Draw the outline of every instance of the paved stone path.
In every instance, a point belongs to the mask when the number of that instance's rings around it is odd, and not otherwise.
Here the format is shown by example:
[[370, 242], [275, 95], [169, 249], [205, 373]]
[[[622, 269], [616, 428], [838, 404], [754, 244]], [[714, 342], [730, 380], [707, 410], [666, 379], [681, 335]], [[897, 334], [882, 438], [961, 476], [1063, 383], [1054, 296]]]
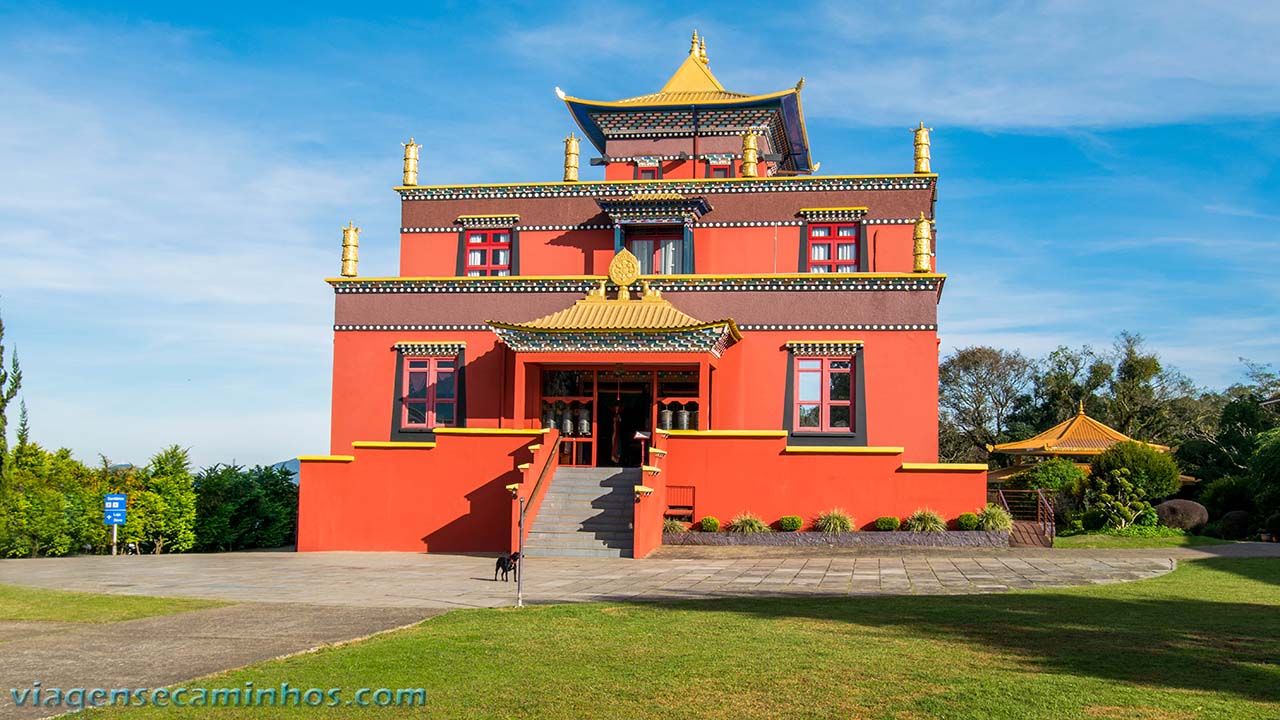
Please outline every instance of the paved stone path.
[[[240, 605], [102, 625], [0, 622], [0, 717], [40, 717], [48, 713], [15, 710], [7, 691], [41, 681], [45, 687], [160, 687], [270, 658], [404, 626], [453, 608], [510, 606], [515, 600], [515, 583], [493, 582], [493, 558], [399, 553], [260, 553], [0, 560], [0, 583], [84, 591], [230, 600]], [[1158, 576], [1175, 568], [1177, 559], [1220, 556], [1280, 556], [1280, 545], [1250, 543], [1206, 548], [1126, 551], [1097, 550], [886, 548], [669, 547], [642, 561], [606, 558], [534, 558], [525, 567], [525, 600], [530, 603], [597, 601], [645, 601], [748, 596], [856, 596], [878, 594], [961, 594], [1121, 582]]]

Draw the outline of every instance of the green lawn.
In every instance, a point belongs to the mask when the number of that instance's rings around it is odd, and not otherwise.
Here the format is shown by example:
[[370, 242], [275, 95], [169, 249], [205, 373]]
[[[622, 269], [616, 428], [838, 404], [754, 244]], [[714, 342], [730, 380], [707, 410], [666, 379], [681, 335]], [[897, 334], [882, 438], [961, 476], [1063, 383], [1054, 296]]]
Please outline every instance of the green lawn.
[[[1075, 589], [976, 596], [723, 600], [674, 604], [598, 604], [452, 612], [416, 627], [351, 645], [266, 663], [203, 681], [204, 687], [257, 687], [344, 688], [348, 700], [357, 688], [427, 688], [426, 708], [308, 709], [225, 708], [206, 713], [217, 718], [321, 717], [432, 718], [1062, 718], [1280, 718], [1280, 561], [1269, 559], [1214, 559], [1185, 563], [1174, 573], [1147, 581]], [[192, 710], [128, 710], [128, 717], [181, 717]]]
[[1205, 536], [1191, 535], [1176, 537], [1132, 537], [1101, 534], [1082, 534], [1070, 536], [1059, 536], [1054, 539], [1054, 548], [1105, 549], [1190, 547], [1228, 544], [1230, 541]]
[[71, 592], [7, 585], [0, 585], [0, 620], [17, 621], [50, 621], [88, 623], [106, 623], [181, 612], [228, 604], [217, 601]]

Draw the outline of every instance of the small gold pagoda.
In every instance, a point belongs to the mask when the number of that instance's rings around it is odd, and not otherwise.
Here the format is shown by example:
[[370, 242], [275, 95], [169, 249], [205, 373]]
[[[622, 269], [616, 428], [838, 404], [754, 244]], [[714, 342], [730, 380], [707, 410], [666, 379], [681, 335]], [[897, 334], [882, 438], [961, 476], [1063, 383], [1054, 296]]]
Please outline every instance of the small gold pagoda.
[[[989, 452], [1018, 456], [1018, 463], [1012, 466], [991, 471], [988, 476], [988, 482], [1001, 482], [1010, 476], [1026, 470], [1036, 462], [1053, 457], [1088, 458], [1099, 455], [1119, 442], [1139, 442], [1162, 452], [1168, 452], [1170, 447], [1136, 440], [1086, 415], [1082, 400], [1076, 415], [1061, 423], [1028, 439], [986, 446]], [[1088, 472], [1089, 463], [1077, 461], [1076, 465]]]

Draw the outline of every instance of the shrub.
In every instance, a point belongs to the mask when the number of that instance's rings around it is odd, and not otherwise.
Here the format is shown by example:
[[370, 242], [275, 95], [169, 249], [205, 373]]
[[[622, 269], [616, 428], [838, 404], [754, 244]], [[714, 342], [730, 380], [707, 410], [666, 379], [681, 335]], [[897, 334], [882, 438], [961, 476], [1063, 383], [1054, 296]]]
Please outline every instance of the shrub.
[[1081, 503], [1087, 510], [1085, 524], [1086, 529], [1099, 529], [1095, 522], [1101, 516], [1103, 527], [1118, 529], [1131, 525], [1138, 521], [1151, 522], [1153, 518], [1148, 512], [1150, 504], [1140, 498], [1138, 485], [1129, 468], [1122, 467], [1111, 470], [1107, 475], [1090, 475], [1082, 485]]
[[977, 514], [973, 513], [961, 513], [957, 519], [957, 529], [964, 531], [970, 531], [977, 530], [979, 525], [979, 518]]
[[1268, 517], [1263, 526], [1263, 530], [1271, 534], [1274, 539], [1280, 538], [1280, 511]]
[[1107, 525], [1108, 518], [1107, 513], [1100, 509], [1095, 508], [1082, 512], [1079, 517], [1081, 528], [1086, 531], [1095, 531], [1100, 530]]
[[1190, 500], [1180, 499], [1172, 499], [1155, 506], [1161, 526], [1190, 531], [1202, 527], [1208, 520], [1208, 513], [1205, 507], [1199, 503]]
[[1000, 506], [988, 503], [978, 514], [978, 529], [985, 531], [1010, 531], [1014, 525], [1011, 515]]
[[743, 512], [734, 517], [726, 526], [726, 530], [731, 533], [748, 534], [765, 533], [772, 532], [772, 529], [758, 517], [748, 512]]
[[876, 519], [873, 524], [874, 530], [887, 532], [896, 531], [901, 527], [901, 521], [898, 517], [892, 516], [883, 516]]
[[1148, 505], [1138, 512], [1133, 519], [1132, 525], [1143, 527], [1155, 527], [1159, 525], [1159, 517], [1154, 507]]
[[1173, 459], [1167, 454], [1139, 442], [1123, 442], [1114, 444], [1091, 462], [1091, 475], [1098, 478], [1109, 478], [1122, 469], [1129, 471], [1128, 481], [1133, 485], [1132, 492], [1135, 500], [1159, 500], [1174, 494], [1180, 489], [1178, 468]]
[[837, 533], [854, 531], [854, 520], [840, 508], [834, 508], [818, 515], [815, 519], [813, 525], [814, 529], [826, 533]]
[[778, 520], [779, 529], [784, 532], [795, 532], [800, 530], [803, 526], [803, 519], [799, 516], [789, 515], [791, 516], [784, 516]]
[[1253, 512], [1255, 508], [1255, 500], [1256, 484], [1252, 478], [1245, 476], [1225, 476], [1208, 483], [1200, 493], [1199, 500], [1207, 510], [1211, 517], [1219, 518], [1226, 513], [1233, 511]]
[[1010, 478], [1005, 485], [1014, 489], [1043, 489], [1055, 493], [1071, 491], [1085, 476], [1085, 472], [1074, 463], [1063, 458], [1053, 458], [1034, 465]]
[[717, 532], [720, 528], [720, 521], [715, 516], [706, 516], [700, 520], [699, 526], [701, 531], [706, 532]]
[[907, 517], [903, 525], [903, 529], [910, 532], [944, 532], [947, 528], [946, 523], [940, 515], [930, 509], [919, 509]]
[[1160, 537], [1182, 537], [1186, 535], [1184, 530], [1159, 526], [1144, 526], [1132, 525], [1122, 529], [1108, 529], [1103, 532], [1107, 535], [1125, 537], [1141, 537], [1145, 538]]
[[1260, 434], [1257, 438], [1254, 452], [1249, 467], [1255, 483], [1255, 500], [1258, 511], [1267, 515], [1273, 512], [1280, 512], [1280, 428]]
[[665, 518], [663, 525], [663, 534], [679, 534], [688, 532], [688, 529], [683, 522], [673, 518]]

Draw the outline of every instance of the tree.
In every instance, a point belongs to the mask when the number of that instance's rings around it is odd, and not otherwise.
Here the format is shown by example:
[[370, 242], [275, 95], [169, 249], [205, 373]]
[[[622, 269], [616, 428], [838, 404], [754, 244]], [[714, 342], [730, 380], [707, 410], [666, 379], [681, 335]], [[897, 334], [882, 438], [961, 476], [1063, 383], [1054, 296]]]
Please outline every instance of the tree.
[[247, 470], [238, 466], [216, 465], [199, 472], [195, 479], [195, 488], [198, 496], [196, 526], [197, 548], [203, 550], [234, 550], [262, 547], [278, 547], [292, 543], [296, 532], [297, 488], [292, 481], [292, 473], [285, 469], [258, 466]]
[[154, 553], [186, 551], [195, 544], [196, 498], [187, 450], [174, 445], [157, 453], [142, 472], [131, 472], [125, 480], [126, 491], [129, 495], [128, 518], [125, 535], [126, 541], [150, 543]]
[[10, 402], [16, 397], [21, 386], [22, 375], [16, 351], [11, 355], [10, 369], [6, 371], [4, 365], [4, 323], [0, 317], [0, 472], [3, 472], [7, 458], [7, 408]]
[[1029, 436], [1073, 417], [1083, 402], [1086, 411], [1097, 416], [1102, 416], [1103, 404], [1099, 391], [1105, 388], [1113, 372], [1113, 367], [1097, 355], [1090, 346], [1086, 345], [1078, 350], [1060, 346], [1035, 363], [1031, 399], [1020, 411], [1014, 421], [1024, 435]]
[[1113, 445], [1094, 459], [1091, 464], [1091, 476], [1106, 478], [1123, 469], [1128, 473], [1127, 481], [1133, 485], [1132, 491], [1139, 500], [1157, 501], [1176, 493], [1180, 486], [1179, 474], [1176, 462], [1166, 454], [1143, 443], [1135, 442], [1121, 442]]
[[1189, 435], [1193, 428], [1203, 425], [1209, 418], [1205, 407], [1196, 401], [1199, 394], [1190, 380], [1173, 369], [1165, 368], [1156, 354], [1145, 352], [1143, 336], [1125, 331], [1119, 334], [1114, 347], [1115, 373], [1109, 384], [1110, 393], [1105, 422], [1129, 437], [1166, 444], [1175, 444]]
[[1008, 421], [1020, 403], [1025, 401], [1032, 375], [1032, 363], [1017, 351], [1006, 351], [984, 345], [959, 349], [939, 366], [940, 395], [939, 400], [944, 422], [951, 424], [957, 433], [967, 440], [975, 455], [984, 461], [987, 456], [986, 446], [1007, 439]]

